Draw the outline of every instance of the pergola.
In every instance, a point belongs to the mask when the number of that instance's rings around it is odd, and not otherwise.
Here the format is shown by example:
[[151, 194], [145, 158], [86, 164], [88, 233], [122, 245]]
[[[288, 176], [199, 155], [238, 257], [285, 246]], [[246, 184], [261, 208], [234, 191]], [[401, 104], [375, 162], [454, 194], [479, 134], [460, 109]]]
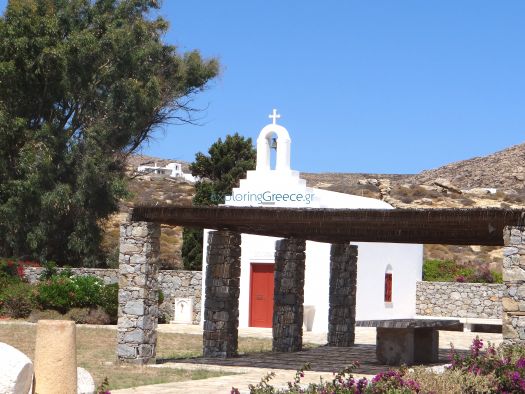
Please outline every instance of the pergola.
[[504, 226], [519, 226], [525, 224], [525, 210], [491, 209], [306, 209], [238, 207], [163, 207], [139, 206], [134, 209], [130, 219], [134, 221], [142, 221], [237, 232], [286, 238], [294, 238], [333, 243], [358, 242], [419, 243], [426, 244], [481, 245], [504, 246], [503, 230]]
[[208, 268], [206, 274], [206, 296], [204, 314], [204, 355], [212, 357], [229, 357], [235, 355], [237, 350], [238, 307], [240, 264], [240, 234], [244, 233], [284, 238], [277, 242], [275, 258], [275, 283], [273, 329], [273, 349], [280, 351], [297, 351], [302, 346], [302, 284], [304, 280], [304, 249], [306, 240], [331, 243], [330, 302], [328, 344], [334, 346], [348, 346], [353, 343], [355, 323], [355, 299], [357, 246], [349, 246], [349, 242], [373, 242], [505, 246], [503, 273], [506, 288], [503, 299], [503, 334], [506, 342], [525, 341], [525, 210], [497, 209], [305, 209], [238, 207], [195, 207], [139, 206], [134, 208], [127, 222], [121, 225], [118, 343], [117, 355], [122, 362], [144, 363], [155, 361], [157, 300], [156, 295], [156, 261], [159, 249], [160, 223], [212, 229], [208, 243]]

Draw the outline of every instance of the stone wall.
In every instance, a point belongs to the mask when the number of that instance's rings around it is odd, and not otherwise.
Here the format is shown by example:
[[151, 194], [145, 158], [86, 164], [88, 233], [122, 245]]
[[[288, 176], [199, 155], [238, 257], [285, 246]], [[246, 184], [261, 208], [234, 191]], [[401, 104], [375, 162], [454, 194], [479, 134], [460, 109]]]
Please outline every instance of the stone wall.
[[431, 316], [458, 317], [463, 318], [485, 318], [498, 319], [502, 318], [502, 306], [501, 302], [505, 286], [504, 284], [469, 283], [447, 282], [428, 282], [422, 281], [417, 283], [416, 298], [416, 315]]
[[174, 306], [175, 298], [193, 298], [193, 324], [200, 324], [201, 316], [202, 273], [201, 271], [195, 271], [161, 270], [158, 277], [159, 288], [164, 295], [164, 302], [159, 308], [164, 315], [166, 322], [174, 319]]
[[[105, 284], [109, 284], [118, 283], [118, 269], [108, 269], [86, 268], [69, 268], [75, 276], [95, 276], [101, 279]], [[29, 283], [34, 284], [38, 282], [41, 274], [45, 268], [39, 267], [24, 267], [24, 277]], [[64, 268], [57, 268], [57, 271], [60, 272], [64, 270]]]
[[503, 317], [502, 328], [503, 338], [505, 343], [525, 343], [525, 227], [506, 227], [504, 230], [504, 244], [505, 242], [503, 265], [504, 294], [502, 302], [503, 306]]
[[[159, 308], [165, 318], [166, 322], [174, 319], [174, 306], [175, 298], [194, 298], [193, 313], [193, 324], [200, 324], [201, 309], [202, 277], [201, 271], [167, 270], [160, 270], [158, 276], [159, 288], [164, 295], [164, 302]], [[98, 277], [106, 284], [118, 283], [118, 269], [75, 268], [70, 269], [74, 275], [90, 275]], [[37, 283], [44, 268], [38, 267], [24, 267], [24, 276], [29, 282], [33, 284]], [[58, 272], [64, 269], [58, 268]]]

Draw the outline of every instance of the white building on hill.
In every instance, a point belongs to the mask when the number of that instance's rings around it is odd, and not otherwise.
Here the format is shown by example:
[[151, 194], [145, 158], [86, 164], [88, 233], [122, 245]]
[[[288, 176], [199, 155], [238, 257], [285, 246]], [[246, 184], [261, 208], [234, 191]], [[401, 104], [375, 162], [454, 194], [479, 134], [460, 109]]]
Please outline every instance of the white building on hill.
[[191, 174], [182, 172], [182, 165], [179, 163], [173, 162], [168, 164], [164, 167], [158, 167], [156, 162], [153, 166], [143, 165], [139, 165], [137, 169], [138, 172], [143, 172], [151, 174], [168, 176], [174, 178], [181, 178], [188, 182], [193, 183], [198, 179]]
[[[262, 129], [257, 140], [257, 163], [256, 170], [248, 172], [247, 176], [226, 200], [225, 205], [238, 206], [263, 206], [297, 208], [342, 208], [394, 209], [390, 205], [380, 200], [307, 187], [305, 180], [300, 178], [299, 172], [290, 169], [291, 140], [288, 131], [276, 122], [279, 117], [274, 109], [273, 121]], [[358, 244], [356, 319], [360, 320], [415, 317], [416, 291], [416, 281], [421, 280], [423, 251], [423, 245], [374, 243], [363, 243]], [[241, 274], [239, 306], [239, 327], [271, 327], [273, 310], [273, 269], [276, 238], [246, 234], [242, 234]], [[304, 297], [305, 317], [311, 311], [315, 311], [309, 324], [314, 332], [328, 332], [330, 244], [307, 241]], [[271, 168], [271, 152], [276, 143], [275, 167]], [[206, 252], [208, 231], [204, 231], [204, 256]], [[203, 301], [205, 298], [205, 288], [203, 280]], [[203, 268], [206, 262], [204, 257]]]

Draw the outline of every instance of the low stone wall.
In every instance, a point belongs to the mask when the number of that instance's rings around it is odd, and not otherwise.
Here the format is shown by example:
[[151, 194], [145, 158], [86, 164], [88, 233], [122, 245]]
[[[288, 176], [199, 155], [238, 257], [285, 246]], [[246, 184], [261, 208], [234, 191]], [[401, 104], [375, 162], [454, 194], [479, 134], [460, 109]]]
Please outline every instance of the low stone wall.
[[[158, 281], [160, 289], [164, 295], [164, 301], [160, 308], [161, 312], [165, 315], [167, 321], [173, 320], [175, 298], [194, 298], [193, 313], [193, 324], [199, 324], [201, 313], [202, 273], [198, 271], [170, 270], [160, 270], [158, 276]], [[106, 284], [118, 283], [118, 269], [75, 268], [70, 268], [74, 275], [90, 275], [98, 277]], [[24, 276], [30, 283], [34, 284], [38, 282], [43, 269], [39, 267], [24, 267]], [[63, 270], [58, 267], [58, 271]]]
[[422, 281], [417, 283], [416, 298], [416, 315], [431, 316], [458, 317], [463, 318], [483, 318], [502, 319], [502, 300], [504, 288], [503, 284], [468, 283], [448, 282], [428, 282]]
[[[118, 283], [118, 269], [107, 269], [85, 268], [70, 268], [73, 274], [77, 276], [95, 276], [101, 279], [105, 284], [109, 284]], [[45, 268], [37, 267], [24, 267], [24, 277], [29, 283], [33, 284], [37, 283], [42, 272]], [[63, 268], [57, 268], [57, 271], [60, 272], [64, 270]]]
[[202, 273], [198, 271], [166, 270], [160, 270], [158, 278], [159, 287], [165, 298], [163, 303], [160, 307], [161, 311], [165, 314], [167, 322], [174, 319], [174, 306], [175, 298], [188, 298], [192, 297], [194, 299], [193, 308], [193, 324], [200, 324], [201, 316]]

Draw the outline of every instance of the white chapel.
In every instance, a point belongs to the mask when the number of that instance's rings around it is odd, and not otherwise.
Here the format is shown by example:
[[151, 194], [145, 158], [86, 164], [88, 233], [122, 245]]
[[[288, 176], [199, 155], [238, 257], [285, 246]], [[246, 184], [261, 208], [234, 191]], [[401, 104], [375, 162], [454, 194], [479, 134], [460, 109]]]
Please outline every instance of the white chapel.
[[[291, 138], [286, 128], [276, 122], [281, 117], [273, 110], [271, 123], [263, 127], [257, 139], [257, 160], [256, 169], [247, 173], [246, 179], [241, 180], [238, 188], [233, 189], [231, 196], [226, 197], [225, 206], [281, 207], [292, 208], [375, 209], [394, 209], [390, 204], [380, 200], [308, 187], [298, 172], [291, 169]], [[422, 276], [423, 245], [408, 244], [368, 243], [358, 242], [358, 249], [356, 309], [356, 320], [407, 318], [415, 316], [416, 293], [416, 283]], [[242, 234], [241, 270], [239, 306], [239, 327], [272, 327], [274, 281], [273, 270], [276, 237]], [[304, 304], [306, 330], [317, 332], [328, 332], [330, 244], [306, 241]], [[204, 230], [203, 269], [206, 270], [206, 253], [208, 230]], [[273, 166], [270, 154], [276, 149]], [[205, 288], [203, 280], [202, 303], [205, 298]]]

